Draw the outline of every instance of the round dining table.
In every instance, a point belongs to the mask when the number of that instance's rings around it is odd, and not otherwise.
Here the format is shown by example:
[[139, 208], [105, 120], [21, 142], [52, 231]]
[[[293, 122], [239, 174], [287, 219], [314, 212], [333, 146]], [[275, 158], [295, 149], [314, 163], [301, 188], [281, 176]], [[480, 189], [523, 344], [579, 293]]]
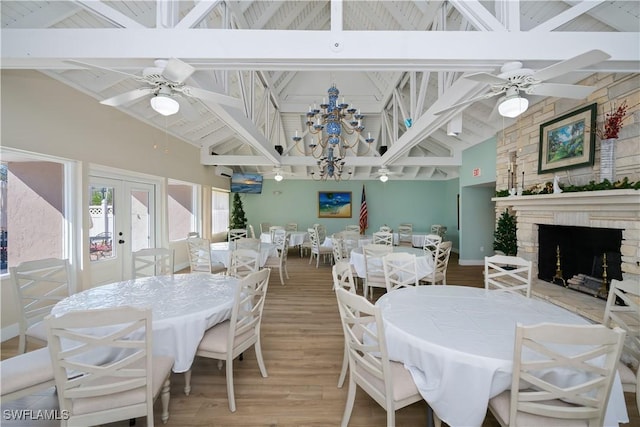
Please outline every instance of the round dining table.
[[[498, 292], [481, 288], [448, 285], [440, 286], [431, 285], [398, 289], [385, 294], [375, 303], [382, 311], [389, 359], [403, 363], [410, 371], [421, 394], [441, 420], [452, 426], [481, 426], [486, 416], [489, 399], [510, 388], [511, 384], [516, 323], [530, 325], [544, 322], [566, 324], [591, 324], [585, 318], [548, 302], [509, 292]], [[604, 424], [610, 426], [629, 421], [620, 379], [614, 381]], [[564, 372], [553, 372], [561, 379]]]
[[[392, 246], [392, 252], [403, 252], [416, 255], [416, 265], [419, 279], [427, 276], [433, 272], [433, 258], [421, 248], [415, 248], [407, 246]], [[366, 278], [365, 260], [364, 257], [363, 247], [359, 247], [351, 250], [350, 257], [350, 264], [354, 266], [357, 276], [361, 278]], [[378, 268], [382, 269], [382, 260], [374, 260], [374, 263], [379, 262]]]
[[[229, 242], [216, 242], [210, 244], [211, 252], [211, 257], [212, 263], [223, 264], [225, 268], [228, 268], [231, 256], [231, 252], [229, 249]], [[260, 258], [259, 256], [260, 267], [263, 267], [269, 257], [279, 257], [276, 244], [261, 242], [260, 245]]]
[[152, 309], [153, 353], [159, 355], [171, 355], [175, 360], [173, 371], [179, 373], [188, 371], [194, 359], [197, 348], [206, 330], [219, 323], [230, 318], [239, 279], [229, 276], [204, 273], [194, 273], [147, 277], [99, 286], [72, 295], [58, 302], [51, 311], [52, 315], [59, 316], [70, 311], [99, 309], [126, 306]]

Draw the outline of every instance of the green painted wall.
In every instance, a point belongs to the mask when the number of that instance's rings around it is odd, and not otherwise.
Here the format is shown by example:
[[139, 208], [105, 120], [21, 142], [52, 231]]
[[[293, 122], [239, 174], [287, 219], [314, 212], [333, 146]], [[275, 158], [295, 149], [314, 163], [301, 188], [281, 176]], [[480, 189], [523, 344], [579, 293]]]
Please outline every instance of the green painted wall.
[[[297, 222], [300, 229], [305, 229], [315, 223], [323, 223], [330, 234], [344, 229], [347, 224], [358, 224], [363, 183], [365, 187], [369, 218], [368, 234], [376, 230], [382, 225], [387, 224], [396, 230], [399, 223], [408, 222], [413, 224], [415, 232], [428, 232], [432, 224], [441, 224], [447, 226], [449, 231], [447, 237], [454, 242], [454, 247], [457, 247], [457, 197], [459, 184], [457, 179], [446, 181], [420, 181], [390, 180], [384, 184], [378, 180], [364, 181], [321, 182], [286, 179], [278, 183], [272, 179], [265, 179], [262, 194], [243, 194], [241, 197], [248, 222], [258, 231], [260, 222], [266, 222], [283, 225], [288, 222]], [[352, 217], [343, 219], [329, 218], [318, 218], [318, 191], [352, 191]]]
[[[483, 264], [485, 256], [493, 255], [493, 233], [495, 226], [495, 204], [490, 200], [495, 194], [496, 154], [496, 137], [463, 151], [460, 172], [460, 263], [464, 265]], [[474, 169], [480, 172], [474, 177]]]

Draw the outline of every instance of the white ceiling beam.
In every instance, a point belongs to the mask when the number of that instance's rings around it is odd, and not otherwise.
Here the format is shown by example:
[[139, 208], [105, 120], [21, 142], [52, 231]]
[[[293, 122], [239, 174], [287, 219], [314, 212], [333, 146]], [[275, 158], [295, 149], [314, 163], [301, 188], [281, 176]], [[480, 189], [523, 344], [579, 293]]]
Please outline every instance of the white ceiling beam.
[[[2, 29], [2, 68], [70, 68], [62, 59], [91, 60], [98, 65], [124, 69], [140, 69], [148, 65], [150, 59], [178, 57], [201, 69], [239, 69], [284, 70], [323, 69], [356, 71], [367, 70], [492, 70], [509, 60], [532, 61], [529, 66], [537, 69], [593, 49], [600, 49], [612, 56], [610, 60], [595, 66], [589, 70], [614, 72], [637, 71], [640, 64], [640, 38], [637, 33], [510, 32], [508, 38], [499, 33], [459, 31], [387, 32], [341, 32], [342, 50], [335, 53], [325, 31], [264, 31], [207, 29], [169, 30], [163, 29]], [[398, 48], [401, 46], [429, 46], [429, 49]], [[96, 51], [101, 52], [101, 60], [95, 60]], [[222, 39], [226, 43], [214, 43]]]
[[463, 17], [465, 17], [474, 27], [480, 31], [487, 31], [504, 32], [506, 29], [503, 24], [498, 21], [478, 0], [449, 0], [449, 3], [457, 9]]
[[536, 32], [547, 32], [555, 30], [561, 26], [581, 15], [586, 13], [595, 7], [604, 2], [604, 0], [585, 0], [575, 5], [563, 12], [533, 28], [529, 31]]
[[44, 28], [52, 26], [76, 14], [81, 8], [80, 6], [71, 2], [54, 2], [45, 7], [41, 7], [15, 20], [8, 21], [3, 29], [8, 28]]
[[105, 3], [100, 1], [88, 0], [84, 0], [76, 2], [90, 12], [96, 15], [117, 27], [131, 29], [141, 29], [146, 28], [145, 26], [112, 8]]
[[343, 5], [342, 0], [330, 0], [331, 14], [331, 21], [330, 19], [331, 27], [331, 32], [342, 32], [343, 28]]
[[520, 31], [520, 2], [511, 0], [496, 0], [495, 4], [496, 10], [496, 15], [500, 22], [504, 25], [507, 30], [512, 31]]
[[196, 4], [178, 24], [174, 28], [178, 29], [182, 29], [193, 28], [199, 24], [220, 2], [220, 0], [211, 1], [207, 0], [208, 1], [200, 1], [196, 3]]

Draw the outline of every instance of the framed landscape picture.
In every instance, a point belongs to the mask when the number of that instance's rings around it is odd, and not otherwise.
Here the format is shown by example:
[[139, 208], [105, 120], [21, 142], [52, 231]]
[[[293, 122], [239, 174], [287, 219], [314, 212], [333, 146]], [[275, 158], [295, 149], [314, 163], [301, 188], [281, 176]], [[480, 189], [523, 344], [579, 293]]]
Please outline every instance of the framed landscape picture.
[[334, 192], [318, 191], [318, 218], [352, 218], [352, 192]]
[[595, 128], [597, 109], [596, 103], [569, 113], [540, 125], [538, 174], [585, 166], [593, 165], [595, 148], [595, 132], [591, 131]]

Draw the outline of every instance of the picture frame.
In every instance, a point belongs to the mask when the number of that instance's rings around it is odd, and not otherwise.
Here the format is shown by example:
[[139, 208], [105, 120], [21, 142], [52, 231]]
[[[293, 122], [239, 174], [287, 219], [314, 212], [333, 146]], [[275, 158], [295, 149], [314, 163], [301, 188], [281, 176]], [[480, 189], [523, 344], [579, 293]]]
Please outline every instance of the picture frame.
[[318, 218], [352, 218], [352, 192], [342, 191], [318, 191]]
[[597, 104], [595, 103], [568, 113], [540, 125], [538, 174], [594, 165], [595, 141], [596, 136], [594, 131], [596, 123]]

